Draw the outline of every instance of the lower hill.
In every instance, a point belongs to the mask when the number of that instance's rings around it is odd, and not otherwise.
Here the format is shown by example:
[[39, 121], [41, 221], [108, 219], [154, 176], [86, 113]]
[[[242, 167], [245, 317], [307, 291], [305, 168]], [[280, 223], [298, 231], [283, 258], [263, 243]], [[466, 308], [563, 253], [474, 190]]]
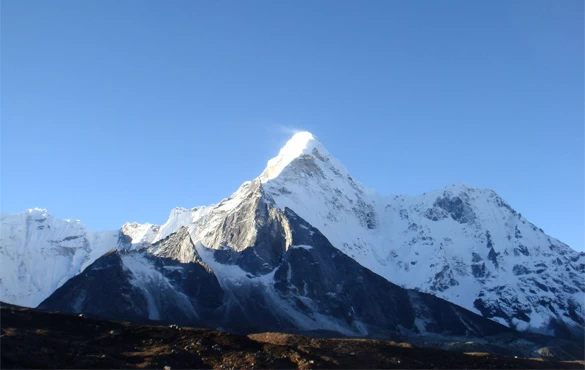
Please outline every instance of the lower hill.
[[[521, 358], [490, 354], [471, 343], [447, 343], [453, 350], [422, 347], [404, 343], [366, 339], [348, 339], [319, 338], [300, 335], [269, 333], [235, 335], [212, 330], [183, 327], [142, 325], [103, 320], [61, 313], [46, 312], [3, 304], [0, 308], [1, 318], [1, 368], [163, 368], [168, 365], [171, 369], [192, 368], [239, 368], [243, 369], [264, 368], [489, 368], [568, 368], [583, 369], [585, 361], [562, 361]], [[543, 352], [549, 351], [551, 355], [578, 356], [579, 347], [575, 344], [573, 349], [570, 344], [562, 348], [542, 348]]]

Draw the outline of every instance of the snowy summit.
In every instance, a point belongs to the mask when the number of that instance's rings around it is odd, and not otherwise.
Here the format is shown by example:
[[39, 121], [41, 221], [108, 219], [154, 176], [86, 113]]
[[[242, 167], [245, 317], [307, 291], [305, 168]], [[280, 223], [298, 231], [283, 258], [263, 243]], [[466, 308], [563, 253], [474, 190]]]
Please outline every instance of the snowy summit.
[[329, 155], [325, 149], [314, 136], [314, 135], [306, 131], [296, 133], [287, 143], [286, 143], [277, 156], [269, 160], [266, 168], [260, 176], [261, 181], [264, 182], [274, 179], [294, 160], [304, 155], [316, 154], [324, 157]]

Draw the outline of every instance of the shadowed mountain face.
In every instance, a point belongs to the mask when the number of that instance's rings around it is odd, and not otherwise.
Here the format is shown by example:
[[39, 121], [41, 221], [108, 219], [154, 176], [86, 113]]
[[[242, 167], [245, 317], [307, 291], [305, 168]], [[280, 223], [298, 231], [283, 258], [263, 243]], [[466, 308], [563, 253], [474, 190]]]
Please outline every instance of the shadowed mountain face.
[[[184, 228], [180, 230], [154, 246], [162, 256], [157, 256], [143, 251], [112, 250], [97, 260], [80, 274], [71, 279], [48, 298], [40, 304], [38, 308], [73, 313], [81, 313], [114, 319], [144, 322], [150, 320], [183, 323], [192, 323], [209, 316], [222, 304], [223, 292], [214, 274], [199, 258], [189, 235]], [[193, 262], [182, 263], [173, 258], [162, 257], [185, 252], [180, 247], [191, 250]]]

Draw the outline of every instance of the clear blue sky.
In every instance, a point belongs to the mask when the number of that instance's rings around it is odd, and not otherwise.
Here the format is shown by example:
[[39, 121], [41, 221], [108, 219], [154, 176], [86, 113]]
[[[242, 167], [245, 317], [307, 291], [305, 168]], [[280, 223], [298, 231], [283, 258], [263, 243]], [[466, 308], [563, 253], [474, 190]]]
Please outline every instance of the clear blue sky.
[[94, 230], [115, 229], [127, 221], [163, 223], [173, 207], [208, 205], [230, 195], [244, 181], [255, 178], [290, 136], [286, 128], [310, 130], [364, 184], [386, 194], [402, 193], [415, 194], [461, 182], [494, 189], [516, 209], [548, 233], [579, 250], [584, 250], [584, 1], [269, 1], [157, 1], [135, 0], [34, 1], [3, 0], [1, 11], [1, 211], [14, 213], [33, 207], [47, 208], [58, 217], [80, 219]]

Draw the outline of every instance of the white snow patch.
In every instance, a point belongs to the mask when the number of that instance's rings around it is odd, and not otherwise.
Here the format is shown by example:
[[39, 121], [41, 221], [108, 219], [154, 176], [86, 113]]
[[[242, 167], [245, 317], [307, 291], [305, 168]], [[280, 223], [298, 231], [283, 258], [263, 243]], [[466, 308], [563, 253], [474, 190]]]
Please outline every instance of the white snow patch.
[[309, 245], [294, 245], [289, 248], [294, 249], [304, 249], [308, 250], [313, 249], [313, 247]]
[[161, 280], [165, 279], [158, 271], [154, 270], [152, 266], [142, 255], [136, 254], [125, 254], [121, 256], [124, 266], [129, 269], [133, 276], [132, 284], [143, 292], [147, 302], [149, 315], [149, 319], [154, 320], [160, 320], [160, 315], [156, 301], [150, 292], [149, 287], [151, 285], [157, 285], [161, 284]]

